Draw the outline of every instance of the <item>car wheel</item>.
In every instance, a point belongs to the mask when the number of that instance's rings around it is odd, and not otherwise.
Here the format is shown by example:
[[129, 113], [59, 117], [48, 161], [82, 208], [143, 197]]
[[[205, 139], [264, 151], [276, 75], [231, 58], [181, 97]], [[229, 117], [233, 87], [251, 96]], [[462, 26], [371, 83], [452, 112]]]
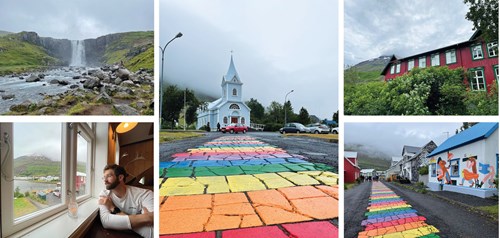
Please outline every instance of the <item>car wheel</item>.
[[319, 134], [319, 131], [315, 130], [317, 131], [314, 131], [314, 134]]
[[235, 130], [231, 129], [230, 132], [232, 134], [235, 132], [233, 131]]
[[300, 132], [301, 131], [297, 130], [296, 133], [299, 134]]
[[338, 134], [338, 132], [336, 131], [331, 132], [334, 134]]

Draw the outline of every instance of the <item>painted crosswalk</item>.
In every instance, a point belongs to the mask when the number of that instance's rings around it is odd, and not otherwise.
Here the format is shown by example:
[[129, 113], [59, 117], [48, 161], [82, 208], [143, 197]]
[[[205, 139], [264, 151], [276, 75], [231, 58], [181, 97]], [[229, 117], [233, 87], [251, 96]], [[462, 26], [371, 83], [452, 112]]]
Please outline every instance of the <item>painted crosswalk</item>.
[[171, 162], [160, 162], [160, 237], [215, 237], [218, 233], [225, 237], [338, 237], [338, 229], [330, 220], [338, 217], [338, 177], [333, 167], [323, 164], [308, 162], [306, 157], [290, 154], [284, 150], [262, 142], [250, 136], [225, 136], [185, 152], [174, 154]]
[[365, 214], [367, 219], [363, 220], [361, 225], [365, 227], [364, 231], [360, 232], [358, 235], [359, 238], [371, 237], [384, 238], [392, 238], [423, 237], [440, 237], [436, 234], [440, 231], [433, 226], [426, 223], [426, 218], [418, 215], [415, 209], [381, 182], [373, 182], [369, 205]]

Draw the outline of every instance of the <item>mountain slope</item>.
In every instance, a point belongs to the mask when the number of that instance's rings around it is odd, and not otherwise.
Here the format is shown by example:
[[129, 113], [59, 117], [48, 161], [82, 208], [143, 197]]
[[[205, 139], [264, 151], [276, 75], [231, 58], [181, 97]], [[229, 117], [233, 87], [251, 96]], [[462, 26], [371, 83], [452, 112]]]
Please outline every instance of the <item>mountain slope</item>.
[[[61, 161], [54, 161], [48, 158], [43, 155], [25, 155], [14, 159], [14, 166], [13, 164], [14, 171], [13, 176], [33, 176], [37, 177], [44, 176], [61, 176]], [[85, 163], [79, 162], [77, 164], [77, 171], [85, 173]]]
[[380, 56], [380, 57], [364, 61], [357, 64], [349, 68], [344, 71], [345, 72], [344, 77], [345, 83], [361, 83], [366, 82], [379, 81], [382, 79], [381, 72], [390, 60], [391, 56]]
[[60, 63], [60, 60], [54, 57], [49, 55], [48, 51], [42, 47], [29, 42], [24, 41], [21, 36], [21, 32], [17, 34], [13, 34], [2, 36], [0, 38], [0, 75], [5, 74], [24, 71], [42, 66], [56, 65]]
[[345, 151], [354, 151], [358, 152], [358, 163], [361, 169], [374, 169], [378, 171], [384, 171], [388, 169], [390, 165], [392, 157], [380, 151], [375, 148], [371, 148], [367, 146], [356, 144], [345, 144]]

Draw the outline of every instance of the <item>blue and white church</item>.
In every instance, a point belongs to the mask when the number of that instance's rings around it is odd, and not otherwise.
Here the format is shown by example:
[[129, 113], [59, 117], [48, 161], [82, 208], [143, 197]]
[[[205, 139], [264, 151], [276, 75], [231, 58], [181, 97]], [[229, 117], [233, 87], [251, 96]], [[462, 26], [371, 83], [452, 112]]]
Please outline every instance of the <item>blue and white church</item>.
[[250, 123], [250, 109], [242, 100], [242, 89], [243, 83], [242, 83], [234, 65], [232, 54], [231, 57], [229, 68], [226, 74], [222, 78], [221, 86], [222, 88], [222, 97], [210, 103], [202, 105], [198, 108], [197, 129], [209, 123], [211, 130], [213, 131], [217, 130], [217, 123], [220, 123], [221, 127], [222, 127], [231, 123], [240, 123], [249, 127]]

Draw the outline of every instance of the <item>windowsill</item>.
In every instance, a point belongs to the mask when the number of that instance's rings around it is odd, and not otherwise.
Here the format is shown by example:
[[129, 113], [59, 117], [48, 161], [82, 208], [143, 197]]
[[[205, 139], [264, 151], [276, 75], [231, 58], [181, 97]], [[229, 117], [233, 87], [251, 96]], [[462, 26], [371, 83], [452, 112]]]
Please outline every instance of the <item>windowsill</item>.
[[79, 204], [78, 211], [78, 218], [73, 218], [69, 217], [66, 210], [55, 215], [47, 222], [40, 225], [36, 224], [12, 235], [8, 238], [23, 237], [54, 237], [55, 233], [59, 237], [69, 237], [74, 236], [79, 237], [90, 226], [97, 215], [98, 209], [98, 198], [91, 198]]

